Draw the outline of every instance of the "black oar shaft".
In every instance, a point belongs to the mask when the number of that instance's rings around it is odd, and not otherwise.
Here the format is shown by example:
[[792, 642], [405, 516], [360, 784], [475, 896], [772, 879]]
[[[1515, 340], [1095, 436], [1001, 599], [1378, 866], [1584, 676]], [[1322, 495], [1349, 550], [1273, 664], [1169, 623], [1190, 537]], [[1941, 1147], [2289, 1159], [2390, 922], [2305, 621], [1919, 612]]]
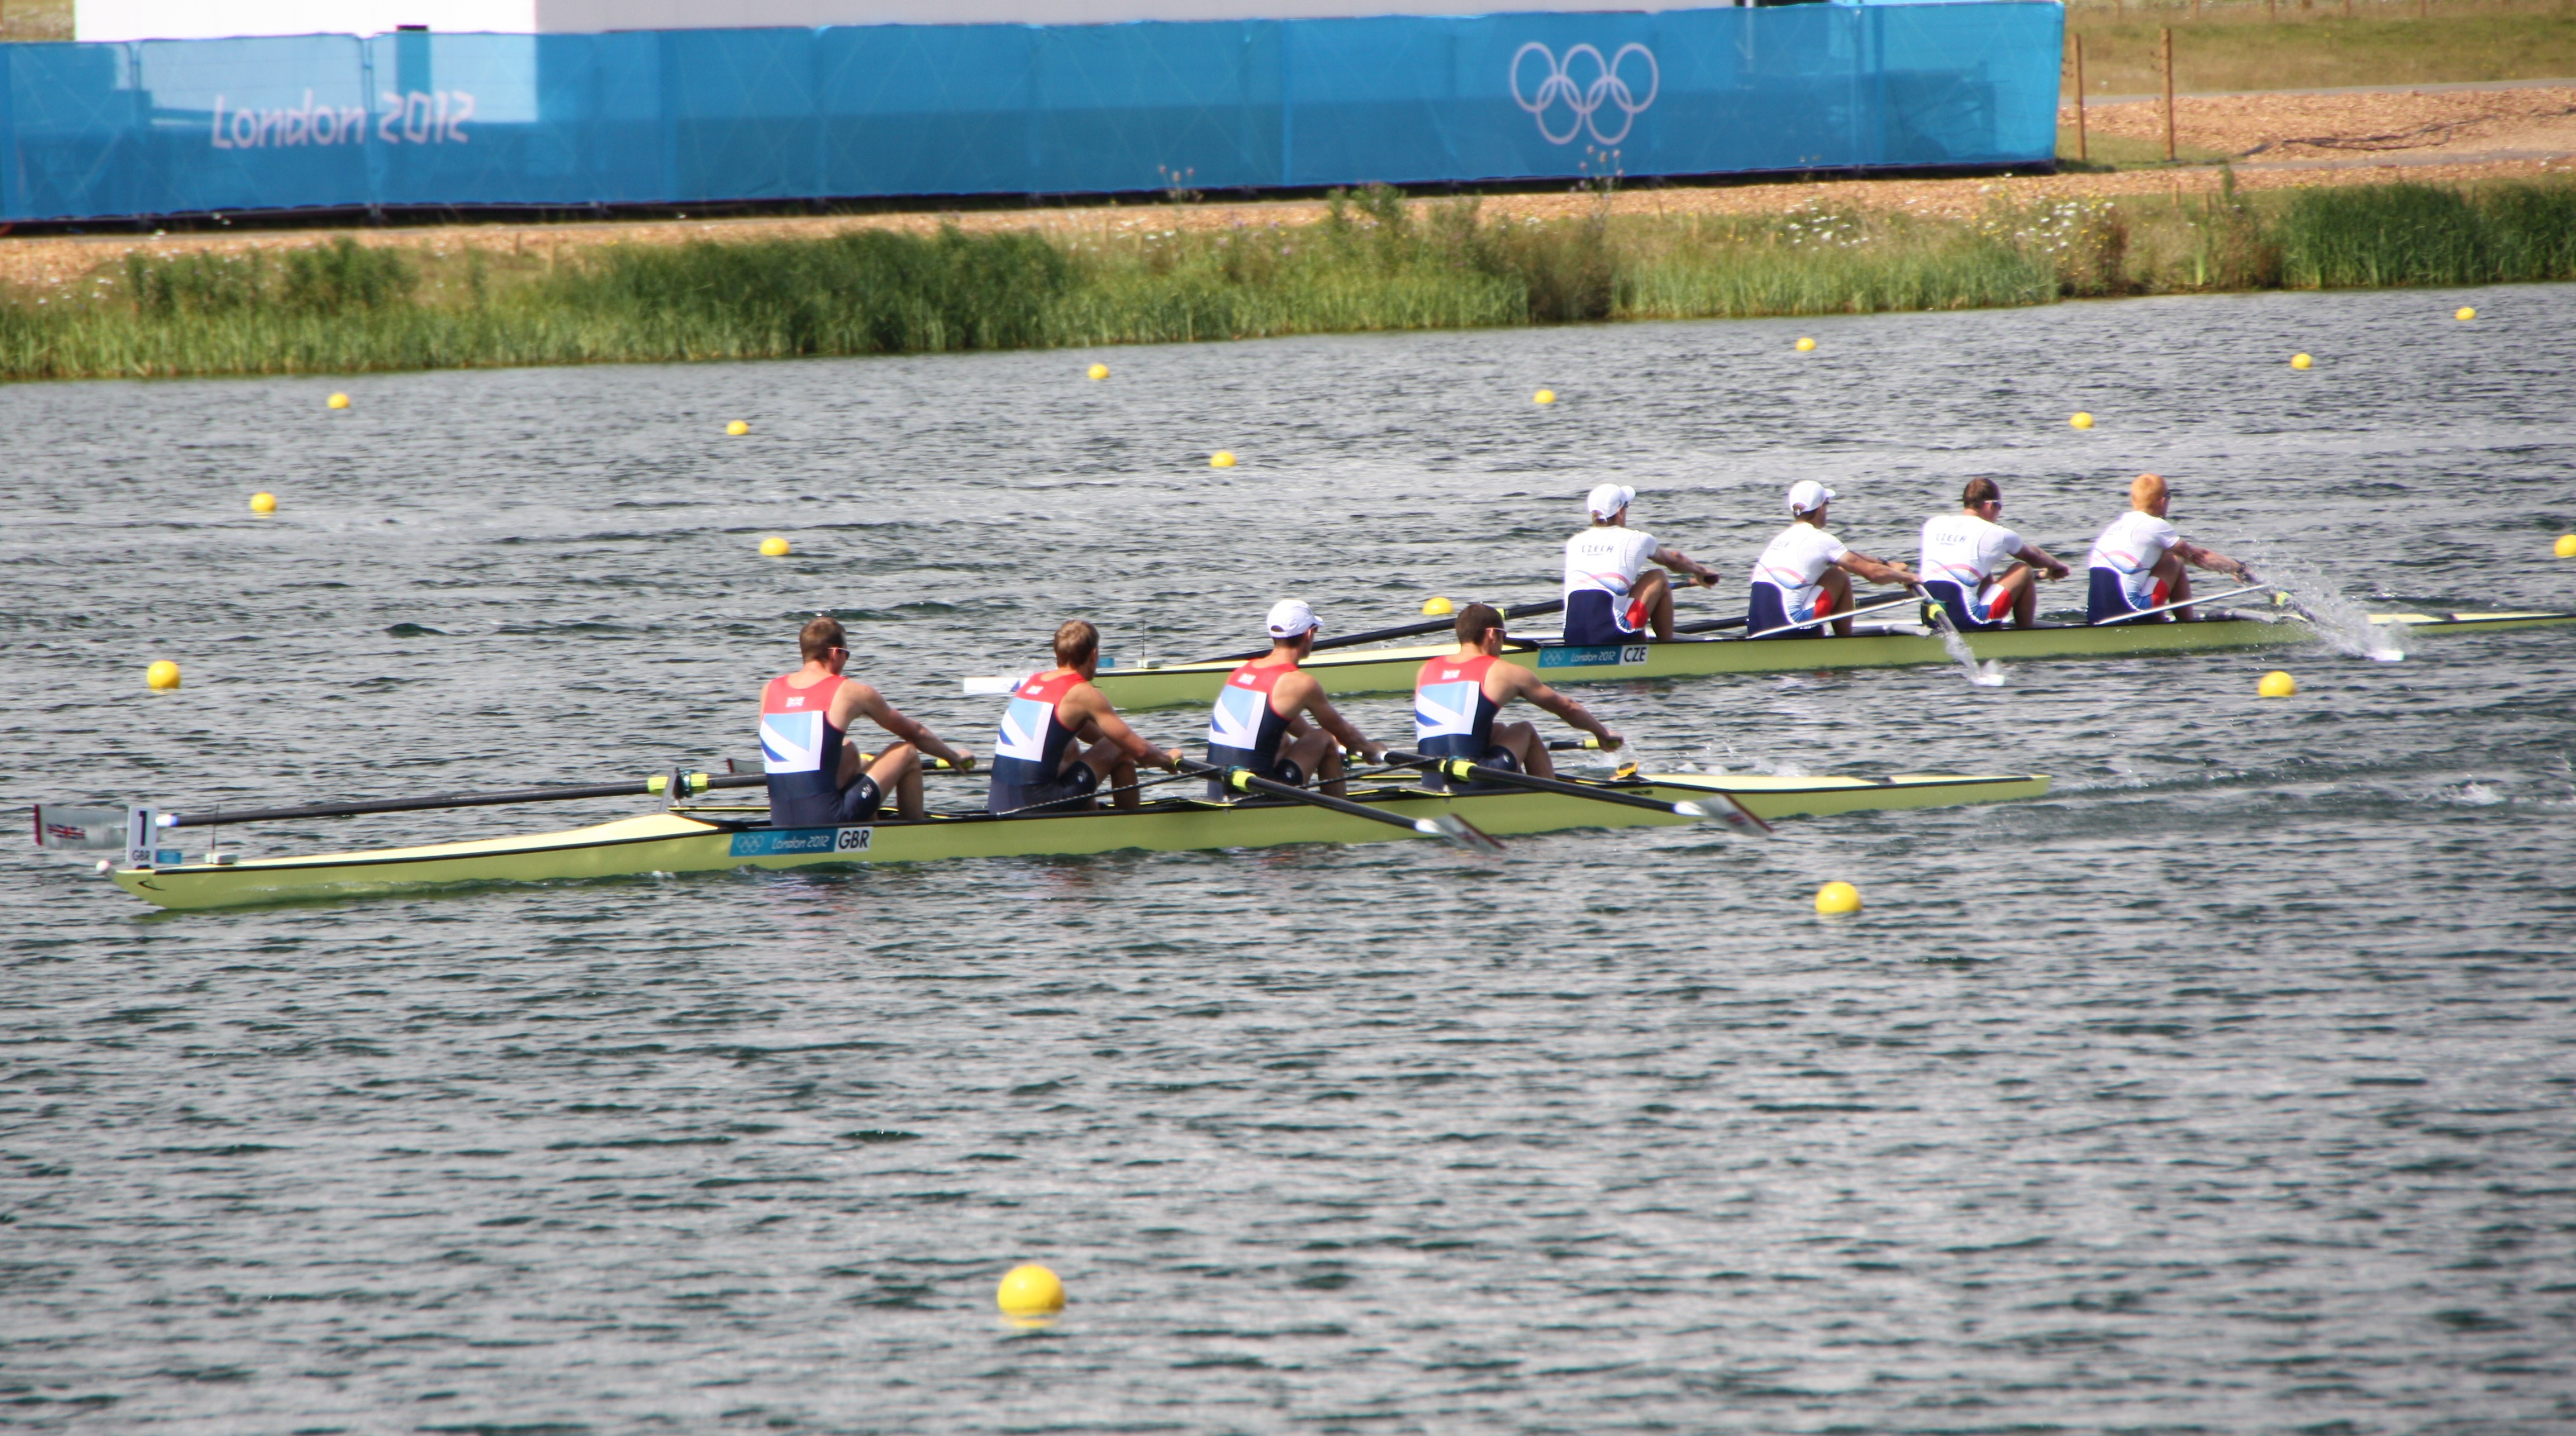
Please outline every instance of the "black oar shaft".
[[[483, 794], [446, 795], [422, 799], [398, 799], [164, 815], [163, 826], [175, 828], [413, 811], [422, 811], [541, 802], [658, 795], [655, 779], [613, 784], [535, 788]], [[758, 775], [712, 776], [708, 788], [732, 788], [765, 785], [766, 777]]]
[[1451, 759], [1442, 759], [1404, 750], [1388, 750], [1387, 760], [1396, 765], [1437, 767], [1452, 777], [1565, 795], [1674, 814], [1674, 802], [1606, 789], [1593, 785], [1563, 781]]
[[[1445, 617], [1320, 640], [1313, 645], [1315, 651], [1353, 646], [1431, 633], [1454, 627], [1455, 617]], [[1560, 598], [1527, 605], [1497, 606], [1507, 620], [1543, 616], [1563, 610], [1564, 600]], [[1271, 650], [1264, 648], [1199, 661], [1206, 662], [1240, 662], [1266, 656]]]
[[1417, 833], [1421, 831], [1417, 821], [1345, 799], [1303, 789], [1254, 775], [1239, 769], [1230, 770], [1204, 764], [1184, 764], [1182, 771], [1190, 775], [1216, 778], [1227, 785], [1307, 804], [1355, 817], [1399, 827]]

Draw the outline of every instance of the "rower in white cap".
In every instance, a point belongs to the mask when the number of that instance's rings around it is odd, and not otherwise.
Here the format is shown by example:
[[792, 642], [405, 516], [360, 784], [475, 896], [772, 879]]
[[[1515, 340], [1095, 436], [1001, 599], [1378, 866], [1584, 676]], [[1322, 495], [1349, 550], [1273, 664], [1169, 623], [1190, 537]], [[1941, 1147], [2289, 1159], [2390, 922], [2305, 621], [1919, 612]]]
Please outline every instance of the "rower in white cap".
[[1564, 573], [1564, 639], [1569, 645], [1591, 646], [1627, 643], [1650, 631], [1656, 639], [1670, 639], [1673, 629], [1673, 594], [1665, 574], [1647, 569], [1649, 563], [1691, 576], [1701, 587], [1715, 587], [1721, 575], [1675, 550], [1661, 545], [1653, 536], [1624, 526], [1635, 491], [1624, 485], [1602, 484], [1592, 489], [1585, 500], [1592, 526], [1567, 541]]
[[[1284, 598], [1271, 608], [1266, 621], [1272, 652], [1237, 666], [1214, 702], [1208, 733], [1207, 763], [1220, 768], [1242, 768], [1257, 776], [1301, 787], [1318, 778], [1327, 795], [1343, 794], [1342, 755], [1345, 748], [1365, 754], [1373, 763], [1383, 761], [1385, 749], [1356, 730], [1330, 704], [1320, 683], [1297, 667], [1311, 652], [1320, 625], [1307, 602]], [[1210, 779], [1210, 797], [1224, 797], [1221, 780]]]
[[1794, 521], [1767, 546], [1752, 568], [1748, 598], [1747, 637], [1821, 637], [1823, 624], [1837, 611], [1846, 615], [1832, 620], [1835, 636], [1851, 635], [1850, 579], [1854, 576], [1876, 583], [1917, 587], [1920, 578], [1902, 565], [1883, 562], [1847, 547], [1825, 529], [1828, 506], [1836, 493], [1815, 480], [1800, 480], [1787, 490], [1786, 506]]

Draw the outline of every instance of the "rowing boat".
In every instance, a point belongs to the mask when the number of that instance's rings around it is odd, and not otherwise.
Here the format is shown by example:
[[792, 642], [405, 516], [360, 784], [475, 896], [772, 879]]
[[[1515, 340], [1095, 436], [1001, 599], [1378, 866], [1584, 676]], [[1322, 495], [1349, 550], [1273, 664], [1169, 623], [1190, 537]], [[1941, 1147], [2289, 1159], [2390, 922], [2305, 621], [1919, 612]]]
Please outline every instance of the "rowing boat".
[[[155, 863], [115, 868], [112, 878], [130, 894], [167, 909], [204, 909], [472, 884], [570, 880], [685, 872], [933, 861], [964, 858], [1094, 854], [1119, 850], [1172, 851], [1374, 841], [1403, 836], [1405, 829], [1294, 802], [1173, 799], [1132, 809], [1029, 816], [945, 815], [840, 828], [774, 829], [746, 809], [680, 808], [564, 831], [386, 850], [188, 863], [177, 850], [159, 850]], [[1726, 794], [1762, 818], [1949, 806], [2038, 797], [2048, 791], [2046, 776], [1910, 774], [1878, 779], [1687, 774], [1608, 782], [1602, 789], [1678, 802]], [[1547, 792], [1519, 791], [1439, 794], [1395, 783], [1353, 788], [1352, 799], [1409, 821], [1457, 815], [1497, 837], [1599, 827], [1682, 824], [1686, 817]]]
[[[1506, 659], [1537, 671], [1551, 684], [1942, 664], [1952, 660], [1939, 638], [1917, 625], [1858, 625], [1851, 637], [1788, 638], [1694, 637], [1606, 646], [1570, 645], [1554, 638], [1513, 644]], [[2068, 625], [1971, 633], [1964, 637], [1977, 660], [2021, 661], [2115, 657], [2294, 645], [2318, 640], [2314, 628], [2296, 619], [2231, 614], [2198, 622], [2103, 626]], [[1094, 681], [1114, 704], [1127, 710], [1211, 703], [1236, 665], [1229, 660], [1103, 668]], [[1421, 663], [1456, 651], [1453, 644], [1318, 653], [1299, 664], [1333, 696], [1410, 691]], [[2373, 623], [2402, 627], [2410, 639], [2576, 623], [2576, 611], [2373, 615]], [[963, 684], [969, 694], [1007, 693], [1016, 679], [968, 677]]]

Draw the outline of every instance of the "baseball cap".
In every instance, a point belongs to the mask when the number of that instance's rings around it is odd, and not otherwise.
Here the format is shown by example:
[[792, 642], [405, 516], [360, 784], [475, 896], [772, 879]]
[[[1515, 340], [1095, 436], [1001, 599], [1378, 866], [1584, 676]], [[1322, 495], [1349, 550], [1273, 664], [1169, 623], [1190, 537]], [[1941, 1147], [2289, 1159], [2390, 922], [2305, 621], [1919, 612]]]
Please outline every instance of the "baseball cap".
[[1320, 627], [1319, 622], [1308, 604], [1301, 599], [1282, 599], [1272, 606], [1267, 615], [1267, 631], [1272, 637], [1282, 639], [1293, 638]]
[[1606, 519], [1614, 516], [1629, 506], [1634, 499], [1634, 490], [1626, 486], [1606, 483], [1595, 487], [1589, 492], [1586, 502], [1589, 515]]
[[1787, 490], [1786, 503], [1788, 511], [1794, 516], [1810, 512], [1838, 496], [1833, 490], [1814, 480], [1800, 480]]

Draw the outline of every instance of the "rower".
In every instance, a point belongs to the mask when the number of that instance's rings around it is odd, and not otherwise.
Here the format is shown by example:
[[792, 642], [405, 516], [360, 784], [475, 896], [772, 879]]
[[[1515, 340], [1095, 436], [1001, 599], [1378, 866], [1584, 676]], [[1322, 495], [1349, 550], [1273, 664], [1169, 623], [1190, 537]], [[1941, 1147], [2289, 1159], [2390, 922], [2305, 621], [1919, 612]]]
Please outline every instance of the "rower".
[[1135, 785], [1138, 763], [1177, 771], [1182, 760], [1139, 737], [1120, 717], [1092, 681], [1098, 670], [1098, 632], [1091, 623], [1077, 619], [1062, 623], [1052, 640], [1056, 667], [1029, 677], [1014, 688], [1000, 725], [988, 794], [988, 812], [998, 815], [1039, 810], [1066, 812], [1092, 809], [1102, 780], [1110, 781], [1116, 807], [1133, 809], [1140, 804]]
[[1850, 582], [1853, 575], [1877, 584], [1915, 586], [1920, 578], [1902, 565], [1882, 562], [1847, 547], [1825, 529], [1828, 507], [1836, 493], [1815, 480], [1800, 480], [1788, 488], [1785, 504], [1794, 521], [1770, 542], [1751, 570], [1746, 633], [1751, 637], [1822, 637], [1821, 626], [1837, 609], [1846, 616], [1832, 620], [1835, 635], [1848, 637], [1852, 632]]
[[[1330, 704], [1320, 683], [1297, 666], [1312, 653], [1319, 623], [1307, 602], [1291, 598], [1277, 602], [1266, 617], [1272, 652], [1237, 666], [1214, 702], [1208, 733], [1207, 763], [1220, 769], [1242, 768], [1257, 776], [1300, 787], [1315, 777], [1327, 795], [1343, 796], [1343, 750], [1347, 748], [1382, 763], [1385, 750], [1352, 727]], [[1209, 798], [1226, 797], [1222, 778], [1210, 778]]]
[[[950, 747], [923, 725], [894, 709], [871, 685], [843, 675], [850, 653], [842, 624], [827, 615], [817, 615], [800, 632], [801, 669], [771, 680], [764, 688], [759, 728], [773, 828], [799, 828], [874, 823], [888, 790], [895, 792], [900, 817], [915, 821], [925, 816], [919, 752], [926, 751], [963, 771], [973, 768], [973, 754]], [[865, 765], [859, 746], [846, 735], [853, 722], [862, 715], [900, 740]]]
[[1674, 596], [1665, 573], [1646, 570], [1649, 562], [1693, 578], [1702, 587], [1715, 587], [1721, 575], [1647, 535], [1624, 527], [1635, 491], [1623, 485], [1603, 484], [1592, 489], [1585, 500], [1592, 527], [1572, 537], [1566, 545], [1564, 576], [1564, 642], [1577, 647], [1629, 643], [1648, 630], [1658, 641], [1672, 638]]
[[2166, 517], [2172, 496], [2166, 480], [2149, 472], [2131, 482], [2131, 509], [2104, 529], [2089, 553], [2088, 621], [2097, 625], [2144, 621], [2130, 616], [2174, 604], [2180, 607], [2155, 616], [2156, 621], [2194, 621], [2188, 565], [2251, 581], [2250, 571], [2240, 562], [2185, 541]]
[[1999, 484], [1981, 476], [1965, 484], [1960, 513], [1934, 516], [1923, 525], [1920, 564], [1925, 590], [1946, 609], [1954, 627], [1962, 631], [1991, 631], [2003, 628], [2008, 613], [2014, 628], [2027, 629], [2036, 626], [2036, 577], [2065, 578], [2071, 569], [1998, 522], [2003, 505]]
[[[1501, 659], [1506, 638], [1502, 613], [1487, 604], [1473, 603], [1458, 612], [1454, 625], [1459, 647], [1454, 654], [1425, 663], [1418, 673], [1415, 700], [1416, 750], [1429, 757], [1464, 759], [1481, 765], [1511, 769], [1544, 779], [1555, 776], [1547, 749], [1534, 724], [1526, 721], [1496, 722], [1498, 710], [1518, 697], [1597, 737], [1602, 750], [1616, 750], [1624, 740], [1578, 703], [1548, 687], [1532, 670]], [[1447, 791], [1447, 778], [1434, 773], [1429, 784], [1437, 791]]]

